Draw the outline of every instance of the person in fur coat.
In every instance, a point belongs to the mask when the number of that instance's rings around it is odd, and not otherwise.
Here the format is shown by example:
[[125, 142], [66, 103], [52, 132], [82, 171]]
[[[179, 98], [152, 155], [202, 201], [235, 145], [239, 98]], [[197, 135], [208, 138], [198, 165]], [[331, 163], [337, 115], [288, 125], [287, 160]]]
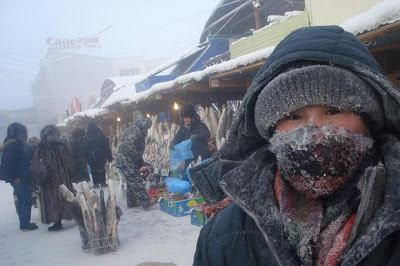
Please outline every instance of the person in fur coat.
[[[37, 182], [40, 187], [41, 220], [45, 224], [55, 223], [47, 229], [50, 231], [55, 231], [62, 230], [63, 228], [61, 223], [62, 219], [72, 219], [71, 215], [64, 204], [59, 193], [59, 186], [63, 184], [71, 191], [73, 191], [71, 180], [74, 169], [74, 161], [66, 145], [60, 138], [60, 131], [55, 125], [48, 125], [43, 128], [40, 133], [41, 140], [35, 152], [32, 164], [32, 171]], [[40, 173], [35, 173], [41, 169]]]

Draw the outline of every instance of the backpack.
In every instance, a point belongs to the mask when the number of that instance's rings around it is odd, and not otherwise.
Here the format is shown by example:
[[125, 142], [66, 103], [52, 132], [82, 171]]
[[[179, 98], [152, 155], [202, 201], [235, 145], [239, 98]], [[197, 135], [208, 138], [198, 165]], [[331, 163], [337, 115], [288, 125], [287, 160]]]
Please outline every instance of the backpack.
[[3, 173], [1, 158], [2, 158], [3, 152], [0, 152], [0, 180], [2, 181], [6, 181], [6, 183], [8, 179], [7, 178]]
[[4, 168], [5, 166], [3, 162], [2, 161], [3, 152], [1, 152], [0, 155], [0, 179], [1, 181], [5, 181], [7, 183], [11, 182], [11, 179], [7, 177], [7, 175], [3, 172], [5, 171]]
[[47, 168], [46, 163], [44, 158], [41, 158], [40, 154], [39, 156], [39, 150], [38, 148], [35, 152], [32, 162], [31, 167], [31, 172], [33, 177], [38, 185], [42, 185], [46, 183], [47, 179]]

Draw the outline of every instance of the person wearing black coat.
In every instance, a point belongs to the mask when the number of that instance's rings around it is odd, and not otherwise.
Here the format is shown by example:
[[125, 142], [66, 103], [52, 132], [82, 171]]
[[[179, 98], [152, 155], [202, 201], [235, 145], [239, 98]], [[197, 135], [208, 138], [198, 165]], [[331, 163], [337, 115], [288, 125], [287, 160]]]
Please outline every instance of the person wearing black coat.
[[187, 167], [191, 161], [195, 160], [196, 161], [200, 155], [202, 160], [206, 159], [210, 157], [210, 153], [208, 145], [208, 141], [210, 137], [210, 132], [206, 125], [200, 121], [199, 117], [196, 113], [193, 105], [188, 104], [183, 106], [181, 110], [180, 115], [182, 121], [178, 130], [173, 140], [170, 145], [171, 150], [175, 145], [191, 138], [192, 142], [192, 151], [195, 158], [186, 160], [185, 167]]
[[190, 170], [192, 179], [206, 201], [211, 205], [226, 197], [232, 198], [233, 203], [215, 215], [202, 229], [199, 236], [193, 265], [381, 265], [400, 265], [400, 142], [395, 136], [400, 134], [400, 94], [398, 88], [386, 77], [373, 57], [362, 43], [352, 34], [337, 26], [304, 27], [294, 31], [278, 45], [255, 77], [239, 108], [232, 125], [227, 139], [216, 156], [206, 163]]
[[106, 186], [106, 176], [105, 166], [107, 161], [110, 162], [113, 160], [110, 147], [108, 138], [105, 135], [101, 130], [101, 129], [91, 122], [89, 123], [85, 138], [87, 145], [85, 154], [92, 173], [93, 183], [95, 187], [102, 186]]
[[74, 173], [71, 177], [71, 182], [78, 183], [84, 181], [88, 181], [90, 180], [87, 167], [87, 160], [85, 154], [87, 148], [87, 144], [85, 138], [85, 130], [82, 128], [77, 128], [72, 131], [71, 135], [73, 139], [68, 142], [68, 148], [71, 154], [75, 161], [75, 169]]
[[[1, 173], [7, 183], [8, 181], [14, 189], [14, 195], [16, 196], [17, 200], [16, 206], [20, 224], [20, 229], [29, 231], [31, 230], [35, 230], [39, 227], [34, 223], [30, 222], [31, 218], [32, 196], [31, 192], [32, 190], [32, 184], [33, 178], [30, 170], [32, 157], [33, 157], [33, 150], [27, 143], [28, 134], [27, 133], [27, 128], [23, 125], [19, 123], [11, 123], [7, 130], [7, 136], [4, 143], [10, 143], [10, 144], [6, 145], [1, 161]], [[9, 141], [10, 139], [14, 139], [15, 141], [11, 143]]]

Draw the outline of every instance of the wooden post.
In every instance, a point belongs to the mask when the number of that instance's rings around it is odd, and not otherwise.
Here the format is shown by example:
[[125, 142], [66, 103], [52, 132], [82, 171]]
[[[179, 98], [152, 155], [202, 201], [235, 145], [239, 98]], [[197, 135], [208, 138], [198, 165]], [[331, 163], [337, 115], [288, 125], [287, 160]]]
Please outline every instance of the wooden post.
[[255, 30], [257, 30], [261, 28], [260, 13], [260, 12], [259, 8], [258, 8], [254, 6], [253, 9], [254, 9], [255, 23]]

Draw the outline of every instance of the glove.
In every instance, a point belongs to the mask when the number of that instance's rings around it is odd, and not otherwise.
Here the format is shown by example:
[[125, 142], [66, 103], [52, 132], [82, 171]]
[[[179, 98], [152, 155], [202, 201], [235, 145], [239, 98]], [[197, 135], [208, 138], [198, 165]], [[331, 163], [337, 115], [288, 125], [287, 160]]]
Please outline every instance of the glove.
[[175, 143], [171, 142], [169, 145], [169, 149], [172, 150], [174, 149]]
[[193, 141], [198, 138], [198, 135], [196, 134], [192, 134], [194, 135], [191, 135], [190, 139]]

